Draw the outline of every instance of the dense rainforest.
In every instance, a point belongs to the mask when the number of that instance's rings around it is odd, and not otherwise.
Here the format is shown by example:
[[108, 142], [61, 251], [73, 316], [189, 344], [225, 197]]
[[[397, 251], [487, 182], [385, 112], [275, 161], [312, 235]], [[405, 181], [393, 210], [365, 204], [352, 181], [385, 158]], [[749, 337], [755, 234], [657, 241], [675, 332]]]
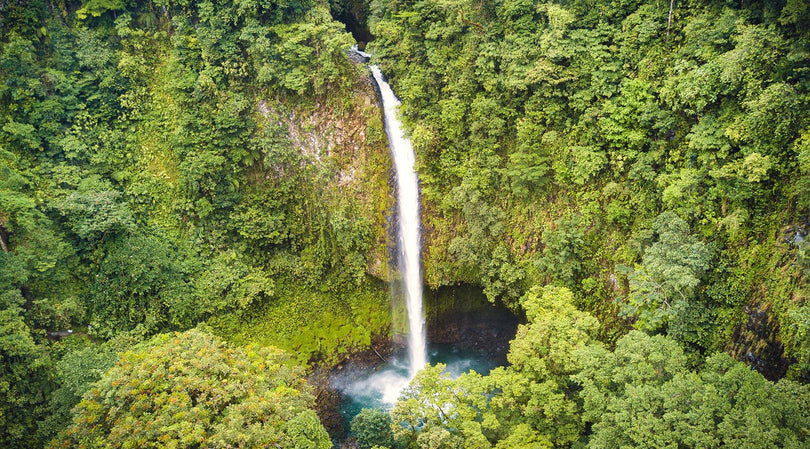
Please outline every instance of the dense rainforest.
[[304, 377], [315, 366], [327, 368], [393, 333], [389, 298], [392, 198], [389, 185], [390, 163], [380, 108], [367, 68], [349, 59], [348, 48], [360, 40], [403, 101], [400, 111], [416, 150], [422, 197], [424, 281], [432, 289], [474, 285], [522, 319], [504, 367], [452, 379], [437, 364], [420, 372], [390, 411], [364, 410], [351, 424], [357, 447], [420, 448], [810, 447], [810, 114], [810, 7], [802, 0], [724, 1], [694, 0], [419, 0], [176, 0], [0, 0], [0, 447], [263, 447], [328, 448], [333, 444], [315, 412], [317, 399]]

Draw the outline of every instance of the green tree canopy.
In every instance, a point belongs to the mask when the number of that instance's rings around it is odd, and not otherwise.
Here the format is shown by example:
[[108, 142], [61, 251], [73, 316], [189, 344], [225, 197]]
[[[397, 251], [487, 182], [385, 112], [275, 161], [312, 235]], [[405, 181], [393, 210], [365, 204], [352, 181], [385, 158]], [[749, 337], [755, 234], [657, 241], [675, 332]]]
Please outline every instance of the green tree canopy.
[[454, 380], [442, 373], [442, 365], [432, 366], [419, 373], [393, 409], [394, 431], [412, 448], [472, 447], [477, 448], [534, 448], [567, 447], [608, 448], [631, 447], [660, 448], [800, 448], [810, 443], [810, 387], [788, 380], [771, 383], [760, 374], [722, 352], [706, 358], [698, 369], [691, 368], [688, 358], [676, 340], [663, 335], [650, 336], [636, 329], [620, 339], [613, 351], [590, 337], [597, 324], [593, 317], [571, 306], [572, 295], [566, 288], [548, 287], [532, 289], [523, 301], [530, 324], [522, 326], [508, 353], [511, 366], [494, 369], [487, 377], [471, 373]]
[[673, 306], [692, 300], [696, 289], [703, 275], [709, 269], [712, 254], [709, 247], [690, 234], [688, 224], [673, 212], [664, 212], [657, 217], [654, 223], [654, 228], [657, 234], [657, 240], [645, 250], [641, 265], [630, 274], [631, 293], [627, 299], [626, 313], [634, 315], [638, 318], [636, 326], [642, 329], [654, 330], [665, 326], [673, 311]]
[[379, 409], [363, 409], [352, 419], [351, 426], [351, 431], [356, 436], [358, 449], [370, 449], [375, 446], [390, 447], [394, 447], [394, 441], [392, 429], [392, 420], [390, 414]]
[[48, 389], [50, 376], [48, 355], [44, 348], [36, 344], [29, 328], [23, 320], [17, 302], [23, 302], [18, 291], [0, 291], [0, 445], [7, 447], [36, 447], [38, 442], [31, 433], [37, 419], [43, 416], [45, 393]]
[[91, 448], [122, 447], [160, 448], [167, 447], [256, 447], [268, 446], [325, 449], [332, 445], [312, 408], [314, 400], [300, 370], [291, 366], [282, 352], [271, 348], [234, 348], [202, 330], [194, 329], [183, 333], [162, 334], [122, 354], [119, 360], [83, 398], [74, 411], [73, 423], [50, 444], [52, 448], [84, 447]]
[[582, 426], [577, 403], [570, 398], [575, 389], [568, 376], [578, 371], [578, 361], [574, 357], [575, 350], [590, 344], [599, 322], [590, 314], [577, 310], [573, 305], [573, 296], [570, 290], [564, 287], [547, 286], [533, 288], [520, 300], [529, 322], [519, 327], [515, 339], [511, 342], [508, 357], [511, 367], [497, 368], [487, 377], [492, 393], [491, 406], [498, 423], [494, 434], [497, 439], [507, 438], [515, 432], [531, 433], [537, 441], [564, 445], [578, 439]]
[[439, 364], [427, 367], [418, 373], [411, 383], [403, 392], [391, 413], [395, 437], [410, 449], [423, 448], [448, 449], [459, 447], [490, 447], [483, 433], [481, 415], [486, 409], [487, 399], [485, 386], [480, 375], [472, 371], [453, 380], [444, 370], [446, 365]]
[[663, 336], [650, 336], [635, 330], [619, 341], [614, 352], [593, 345], [578, 351], [583, 370], [572, 377], [582, 385], [583, 419], [593, 426], [587, 448], [643, 447], [714, 448], [728, 447], [767, 448], [805, 447], [809, 443], [807, 431], [810, 420], [810, 391], [807, 386], [784, 380], [774, 385], [755, 371], [721, 353], [707, 358], [705, 367], [697, 372], [688, 369], [684, 353], [675, 341]]
[[597, 320], [588, 314], [577, 310], [572, 304], [573, 298], [571, 291], [563, 287], [548, 286], [532, 288], [521, 300], [529, 322], [519, 328], [508, 355], [511, 366], [496, 368], [487, 377], [471, 372], [454, 379], [443, 373], [443, 365], [431, 366], [419, 373], [392, 410], [395, 434], [412, 448], [488, 447], [506, 448], [529, 447], [537, 449], [568, 445], [578, 439], [583, 429], [580, 407], [573, 397], [578, 387], [568, 376], [578, 372], [580, 362], [575, 358], [576, 350], [590, 344], [598, 324]]

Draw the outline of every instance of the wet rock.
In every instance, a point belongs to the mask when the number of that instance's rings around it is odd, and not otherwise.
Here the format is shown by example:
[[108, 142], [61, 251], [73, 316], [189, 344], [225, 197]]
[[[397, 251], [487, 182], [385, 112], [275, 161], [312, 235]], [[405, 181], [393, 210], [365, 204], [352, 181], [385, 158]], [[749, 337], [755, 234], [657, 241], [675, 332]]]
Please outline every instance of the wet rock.
[[368, 55], [352, 49], [348, 53], [349, 59], [353, 62], [363, 64], [367, 63], [371, 60]]
[[369, 349], [351, 354], [339, 364], [333, 367], [316, 367], [307, 380], [315, 388], [316, 402], [316, 411], [321, 421], [335, 444], [335, 447], [354, 447], [352, 446], [344, 446], [348, 440], [349, 424], [340, 412], [340, 406], [346, 399], [337, 387], [341, 381], [361, 379], [368, 376], [377, 370], [386, 359], [391, 357], [395, 349], [390, 340], [382, 339], [376, 339]]
[[783, 345], [779, 338], [779, 324], [772, 312], [770, 304], [750, 304], [744, 308], [749, 320], [738, 326], [733, 333], [731, 353], [735, 358], [746, 363], [753, 369], [759, 372], [769, 380], [774, 381], [784, 377], [792, 361], [785, 358]]

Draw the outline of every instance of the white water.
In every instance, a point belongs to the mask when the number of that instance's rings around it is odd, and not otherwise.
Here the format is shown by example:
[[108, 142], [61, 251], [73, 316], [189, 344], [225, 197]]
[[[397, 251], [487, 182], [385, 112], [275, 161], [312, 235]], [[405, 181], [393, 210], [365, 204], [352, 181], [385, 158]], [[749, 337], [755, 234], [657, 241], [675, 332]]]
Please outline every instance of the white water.
[[408, 339], [409, 372], [411, 378], [427, 364], [426, 333], [422, 307], [422, 285], [420, 261], [421, 252], [418, 178], [414, 168], [415, 156], [410, 140], [404, 135], [400, 122], [397, 117], [397, 110], [400, 103], [390, 86], [384, 79], [378, 67], [373, 64], [370, 68], [379, 88], [383, 105], [386, 130], [397, 176], [399, 225], [399, 243], [401, 262], [401, 269], [405, 286], [406, 304], [409, 328]]
[[[371, 64], [370, 69], [380, 92], [384, 113], [385, 125], [397, 177], [399, 230], [398, 230], [400, 267], [402, 274], [408, 320], [408, 335], [407, 339], [408, 359], [406, 363], [394, 358], [380, 371], [362, 379], [333, 379], [334, 386], [353, 398], [369, 405], [389, 407], [395, 403], [402, 391], [419, 370], [427, 364], [426, 334], [422, 306], [422, 285], [420, 261], [421, 253], [418, 179], [414, 168], [415, 155], [409, 139], [403, 133], [401, 124], [397, 117], [397, 110], [400, 103], [377, 66]], [[353, 47], [351, 51], [365, 58], [371, 56]]]

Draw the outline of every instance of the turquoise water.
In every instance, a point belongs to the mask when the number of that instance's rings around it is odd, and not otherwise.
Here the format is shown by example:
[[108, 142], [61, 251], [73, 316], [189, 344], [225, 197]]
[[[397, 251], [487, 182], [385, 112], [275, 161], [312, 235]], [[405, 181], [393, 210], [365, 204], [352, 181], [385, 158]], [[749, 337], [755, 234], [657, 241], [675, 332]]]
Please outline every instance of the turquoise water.
[[[393, 359], [386, 363], [382, 363], [376, 367], [369, 369], [369, 373], [362, 376], [347, 375], [333, 379], [333, 385], [345, 398], [340, 408], [340, 413], [346, 424], [364, 408], [377, 408], [387, 410], [391, 408], [399, 393], [408, 383], [408, 369], [407, 360]], [[446, 364], [446, 372], [454, 378], [471, 370], [483, 375], [487, 374], [498, 365], [485, 352], [465, 351], [460, 350], [452, 345], [444, 344], [437, 344], [428, 346], [428, 362], [432, 364], [441, 363]]]

